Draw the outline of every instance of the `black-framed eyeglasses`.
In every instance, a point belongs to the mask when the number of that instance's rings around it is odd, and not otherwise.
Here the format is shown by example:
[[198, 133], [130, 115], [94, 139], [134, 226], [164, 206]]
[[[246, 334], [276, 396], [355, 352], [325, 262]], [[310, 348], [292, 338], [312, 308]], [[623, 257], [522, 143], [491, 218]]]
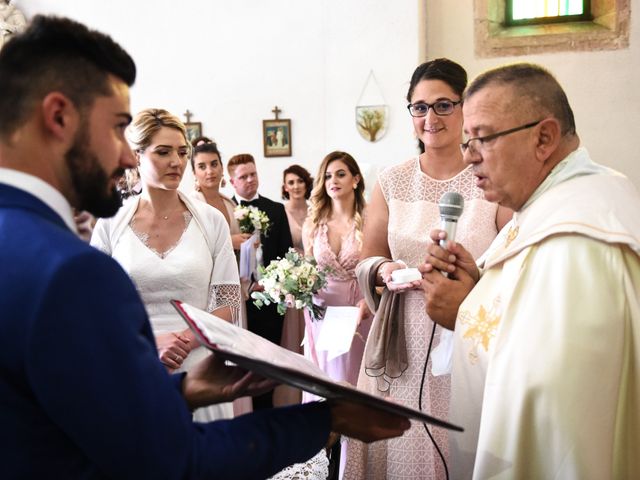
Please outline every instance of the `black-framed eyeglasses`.
[[412, 117], [422, 117], [426, 116], [430, 108], [439, 116], [445, 116], [450, 115], [453, 113], [455, 106], [461, 104], [461, 101], [454, 101], [446, 99], [439, 100], [431, 104], [424, 102], [418, 102], [414, 104], [408, 104], [407, 107]]
[[[500, 137], [503, 136], [533, 127], [539, 124], [544, 119], [540, 119], [540, 120], [499, 132], [481, 137], [476, 137], [469, 139], [465, 142], [460, 144], [460, 149], [464, 155], [470, 147], [472, 152], [477, 152], [485, 142], [488, 142]], [[475, 141], [479, 142], [480, 147], [474, 147], [470, 144]]]

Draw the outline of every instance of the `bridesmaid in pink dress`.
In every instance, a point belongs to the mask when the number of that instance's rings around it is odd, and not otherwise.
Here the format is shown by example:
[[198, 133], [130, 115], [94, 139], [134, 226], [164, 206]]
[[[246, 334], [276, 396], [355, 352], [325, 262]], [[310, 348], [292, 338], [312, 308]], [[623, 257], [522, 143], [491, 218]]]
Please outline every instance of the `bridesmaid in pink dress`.
[[[318, 293], [315, 300], [323, 306], [359, 306], [359, 325], [352, 341], [350, 351], [331, 360], [327, 359], [327, 352], [316, 350], [315, 345], [322, 326], [322, 320], [313, 321], [305, 310], [305, 355], [336, 381], [346, 381], [356, 386], [365, 343], [373, 319], [364, 301], [355, 276], [355, 268], [359, 261], [362, 244], [362, 229], [365, 204], [364, 195], [364, 181], [356, 161], [348, 153], [336, 151], [326, 156], [320, 165], [311, 196], [311, 205], [308, 217], [303, 227], [303, 241], [306, 255], [314, 256], [319, 266], [330, 268], [327, 286]], [[303, 396], [303, 403], [317, 398], [305, 392]], [[346, 456], [345, 443], [341, 455], [341, 472]]]
[[[363, 213], [365, 208], [364, 191], [364, 184], [359, 167], [351, 155], [344, 152], [333, 152], [326, 156], [320, 166], [311, 197], [311, 207], [302, 232], [305, 255], [315, 257], [319, 267], [328, 267], [327, 286], [316, 295], [316, 302], [324, 306], [356, 306], [361, 307], [358, 332], [353, 341], [350, 351], [332, 360], [327, 360], [327, 352], [316, 351], [315, 344], [322, 325], [322, 321], [313, 321], [305, 311], [306, 331], [305, 356], [313, 361], [335, 380], [356, 384], [364, 346], [371, 320], [355, 277], [355, 267], [359, 261], [362, 242]], [[314, 397], [305, 393], [304, 398], [306, 402]]]
[[[283, 171], [282, 197], [285, 201], [284, 205], [291, 233], [294, 248], [300, 253], [304, 253], [302, 238], [302, 227], [308, 214], [308, 205], [307, 200], [310, 196], [313, 184], [313, 180], [310, 174], [303, 166], [293, 164]], [[286, 311], [283, 327], [281, 346], [297, 353], [304, 353], [301, 344], [304, 337], [305, 324], [303, 310], [290, 308]], [[274, 392], [274, 406], [280, 406], [301, 403], [301, 390], [281, 384]]]

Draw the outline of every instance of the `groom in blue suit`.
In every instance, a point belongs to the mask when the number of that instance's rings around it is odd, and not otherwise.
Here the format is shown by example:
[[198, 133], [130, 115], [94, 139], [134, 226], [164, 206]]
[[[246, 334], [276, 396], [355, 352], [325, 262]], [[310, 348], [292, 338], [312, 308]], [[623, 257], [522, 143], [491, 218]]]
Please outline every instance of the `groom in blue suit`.
[[129, 121], [129, 87], [135, 79], [135, 65], [127, 53], [110, 38], [67, 19], [36, 16], [27, 31], [8, 42], [0, 52], [0, 421], [0, 461], [2, 478], [220, 478], [266, 478], [287, 465], [310, 458], [324, 446], [331, 430], [368, 441], [399, 435], [409, 426], [406, 419], [379, 413], [353, 404], [325, 402], [261, 412], [232, 420], [201, 424], [192, 423], [190, 409], [264, 391], [264, 382], [223, 364], [213, 355], [189, 373], [169, 376], [159, 360], [145, 310], [131, 281], [116, 262], [76, 238], [72, 207], [101, 216], [112, 216], [121, 205], [116, 186], [125, 168], [134, 167], [134, 157], [123, 135]]

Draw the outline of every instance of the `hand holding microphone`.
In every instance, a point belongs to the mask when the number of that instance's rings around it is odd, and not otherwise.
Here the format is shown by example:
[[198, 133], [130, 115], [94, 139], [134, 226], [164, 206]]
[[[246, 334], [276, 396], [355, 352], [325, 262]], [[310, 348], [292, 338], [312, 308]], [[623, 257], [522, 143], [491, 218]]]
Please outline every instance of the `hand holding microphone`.
[[425, 304], [427, 312], [431, 319], [448, 329], [454, 329], [459, 305], [476, 283], [479, 277], [479, 273], [472, 255], [459, 244], [455, 243], [457, 222], [463, 212], [464, 200], [460, 194], [453, 192], [446, 192], [440, 200], [439, 205], [441, 217], [441, 229], [432, 230], [429, 235], [433, 243], [427, 247], [427, 254], [426, 263], [419, 267], [423, 275], [423, 290], [425, 294]]
[[[461, 268], [471, 276], [474, 281], [478, 281], [479, 273], [472, 255], [459, 244], [455, 243], [455, 238], [457, 231], [457, 223], [463, 211], [464, 205], [464, 198], [458, 192], [447, 192], [440, 199], [439, 206], [441, 221], [440, 230], [434, 230], [429, 234], [434, 243], [428, 247], [427, 262], [423, 274], [437, 269], [446, 276], [454, 272], [457, 268]], [[446, 236], [441, 235], [444, 231]]]

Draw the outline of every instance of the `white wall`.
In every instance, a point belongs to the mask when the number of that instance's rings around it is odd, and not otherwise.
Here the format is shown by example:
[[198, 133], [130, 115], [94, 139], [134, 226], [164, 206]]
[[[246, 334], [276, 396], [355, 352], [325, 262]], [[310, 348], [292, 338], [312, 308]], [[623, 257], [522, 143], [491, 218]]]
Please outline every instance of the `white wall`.
[[[419, 0], [208, 0], [110, 0], [17, 0], [17, 4], [28, 16], [39, 12], [66, 15], [109, 33], [129, 51], [137, 62], [139, 75], [132, 92], [132, 111], [157, 106], [181, 115], [188, 107], [203, 124], [204, 133], [217, 139], [225, 158], [246, 151], [257, 157], [262, 193], [278, 199], [282, 170], [292, 163], [300, 163], [314, 172], [324, 155], [335, 148], [348, 151], [361, 163], [370, 187], [377, 168], [403, 160], [415, 154], [415, 142], [404, 99], [411, 73], [419, 61]], [[626, 173], [640, 187], [640, 168], [636, 167], [640, 117], [640, 0], [632, 0], [631, 48], [619, 51], [558, 53], [494, 59], [476, 59], [473, 44], [473, 0], [422, 0], [426, 2], [428, 58], [447, 56], [463, 64], [471, 76], [498, 64], [523, 60], [540, 63], [551, 69], [565, 87], [576, 116], [579, 133], [595, 159]], [[354, 110], [368, 74], [373, 69], [390, 110], [390, 126], [385, 137], [373, 144], [363, 140], [356, 131]], [[293, 157], [262, 158], [261, 119], [271, 118], [274, 104], [283, 110], [281, 117], [292, 119]]]
[[[140, 73], [132, 92], [132, 112], [149, 107], [161, 107], [180, 115], [188, 108], [195, 114], [191, 121], [202, 121], [204, 134], [216, 138], [225, 160], [236, 153], [252, 153], [257, 160], [262, 193], [275, 199], [279, 197], [282, 170], [292, 163], [301, 163], [314, 174], [322, 158], [335, 148], [350, 152], [366, 171], [375, 172], [376, 166], [398, 162], [416, 153], [410, 122], [404, 100], [409, 78], [417, 62], [417, 0], [404, 0], [391, 4], [385, 0], [332, 0], [314, 1], [292, 0], [183, 0], [179, 2], [164, 0], [19, 0], [15, 3], [29, 16], [38, 13], [53, 13], [68, 16], [113, 36], [135, 59]], [[355, 128], [355, 107], [370, 70], [374, 71], [390, 110], [390, 125], [385, 137], [373, 145], [361, 138]], [[293, 157], [264, 159], [262, 153], [262, 120], [270, 118], [275, 104], [283, 110], [281, 117], [292, 119]]]
[[632, 179], [636, 186], [640, 187], [640, 94], [640, 0], [631, 0], [630, 48], [622, 50], [595, 52], [568, 52], [488, 59], [479, 59], [474, 57], [473, 28], [473, 0], [427, 0], [427, 54], [430, 58], [444, 56], [454, 59], [462, 64], [472, 77], [492, 67], [517, 61], [527, 61], [543, 65], [553, 72], [565, 89], [576, 118], [577, 128], [582, 142], [589, 150], [594, 160], [612, 167], [624, 173]]

